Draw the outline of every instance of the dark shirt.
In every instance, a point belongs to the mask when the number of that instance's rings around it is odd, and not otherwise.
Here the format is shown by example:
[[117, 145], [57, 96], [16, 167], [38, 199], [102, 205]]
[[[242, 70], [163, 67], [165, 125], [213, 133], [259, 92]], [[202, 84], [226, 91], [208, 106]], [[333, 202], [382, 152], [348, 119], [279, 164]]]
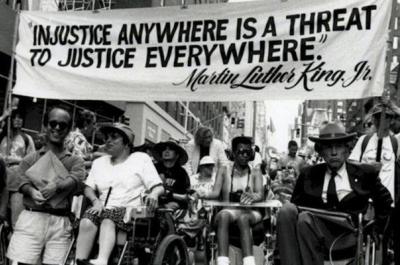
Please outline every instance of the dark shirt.
[[174, 167], [170, 168], [166, 168], [162, 163], [157, 163], [155, 166], [157, 170], [158, 173], [163, 181], [165, 190], [173, 193], [182, 194], [186, 194], [188, 190], [190, 187], [190, 180], [188, 175], [185, 169], [179, 165], [177, 163]]
[[[84, 163], [83, 159], [66, 151], [57, 157], [61, 162], [69, 173], [68, 177], [72, 178], [76, 183], [75, 187], [71, 191], [68, 197], [61, 203], [57, 205], [56, 209], [70, 211], [71, 207], [70, 202], [73, 195], [74, 194], [83, 187], [83, 181], [85, 176], [85, 172]], [[32, 184], [31, 180], [24, 173], [39, 160], [47, 151], [44, 147], [40, 150], [35, 152], [28, 155], [21, 161], [20, 165], [21, 179], [19, 189], [23, 186], [27, 184]], [[52, 207], [45, 203], [41, 205], [37, 205], [30, 196], [24, 195], [24, 206], [27, 208], [35, 209], [39, 210], [52, 209]]]

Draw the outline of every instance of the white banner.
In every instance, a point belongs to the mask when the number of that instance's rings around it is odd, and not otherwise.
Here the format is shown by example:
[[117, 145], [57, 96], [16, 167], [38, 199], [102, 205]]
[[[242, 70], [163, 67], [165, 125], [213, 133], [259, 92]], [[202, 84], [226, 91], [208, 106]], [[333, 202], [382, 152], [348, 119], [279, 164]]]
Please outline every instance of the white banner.
[[383, 92], [386, 47], [391, 1], [369, 0], [339, 0], [331, 1], [309, 0], [285, 1], [273, 1], [199, 5], [189, 6], [186, 10], [179, 7], [146, 8], [90, 12], [22, 12], [19, 29], [19, 42], [17, 46], [17, 82], [13, 93], [40, 98], [113, 100], [133, 101], [152, 100], [175, 101], [179, 100], [198, 101], [220, 101], [282, 99], [338, 99], [380, 96]]

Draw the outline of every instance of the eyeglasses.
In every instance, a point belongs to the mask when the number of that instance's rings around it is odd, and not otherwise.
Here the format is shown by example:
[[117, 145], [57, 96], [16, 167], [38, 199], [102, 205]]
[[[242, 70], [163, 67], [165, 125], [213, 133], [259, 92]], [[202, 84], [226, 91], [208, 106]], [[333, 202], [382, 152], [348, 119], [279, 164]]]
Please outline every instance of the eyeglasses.
[[49, 121], [49, 123], [48, 123], [50, 127], [50, 128], [55, 129], [57, 128], [58, 125], [59, 130], [64, 130], [68, 128], [69, 124], [65, 122], [60, 122], [56, 121], [52, 120], [54, 121]]
[[236, 152], [238, 155], [242, 155], [245, 156], [243, 155], [251, 156], [252, 151], [248, 149], [241, 149]]

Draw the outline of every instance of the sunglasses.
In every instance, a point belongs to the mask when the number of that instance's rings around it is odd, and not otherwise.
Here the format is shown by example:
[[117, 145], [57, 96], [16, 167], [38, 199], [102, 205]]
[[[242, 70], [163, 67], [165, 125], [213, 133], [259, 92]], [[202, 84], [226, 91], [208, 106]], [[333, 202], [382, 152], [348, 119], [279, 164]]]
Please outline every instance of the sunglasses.
[[48, 123], [51, 129], [56, 129], [58, 125], [59, 130], [64, 130], [68, 128], [69, 124], [65, 122], [60, 122], [56, 121], [52, 120], [54, 121], [49, 121], [49, 123]]
[[373, 126], [373, 122], [369, 121], [365, 123], [364, 124], [364, 128], [371, 128]]
[[248, 149], [241, 149], [236, 152], [238, 155], [242, 155], [245, 156], [243, 155], [251, 156], [252, 151]]

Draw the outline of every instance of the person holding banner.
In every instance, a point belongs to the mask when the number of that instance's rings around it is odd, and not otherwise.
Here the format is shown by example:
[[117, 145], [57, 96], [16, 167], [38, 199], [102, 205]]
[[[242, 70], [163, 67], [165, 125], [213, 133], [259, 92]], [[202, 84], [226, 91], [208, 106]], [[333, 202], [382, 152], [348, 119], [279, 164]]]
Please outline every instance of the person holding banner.
[[[92, 205], [84, 214], [80, 222], [79, 231], [76, 247], [76, 259], [79, 264], [85, 264], [106, 265], [116, 242], [116, 229], [125, 232], [130, 231], [132, 226], [124, 222], [124, 218], [127, 207], [137, 207], [142, 205], [142, 196], [145, 192], [149, 192], [146, 197], [144, 204], [153, 210], [158, 206], [158, 197], [165, 192], [161, 180], [149, 156], [142, 152], [131, 153], [134, 139], [134, 134], [128, 126], [120, 123], [116, 123], [103, 127], [99, 130], [105, 135], [106, 142], [104, 147], [107, 154], [99, 158], [94, 161], [91, 170], [87, 179], [84, 191], [85, 196], [91, 201]], [[97, 258], [87, 262], [98, 232], [99, 230], [99, 253]]]
[[72, 118], [68, 111], [60, 107], [53, 107], [44, 117], [43, 125], [46, 131], [47, 142], [43, 148], [25, 157], [20, 164], [21, 179], [18, 190], [24, 195], [23, 202], [25, 207], [18, 219], [8, 247], [7, 257], [14, 262], [29, 264], [61, 264], [70, 246], [72, 226], [69, 218], [71, 206], [70, 202], [74, 193], [82, 188], [83, 181], [85, 174], [83, 160], [77, 156], [71, 154], [65, 150], [64, 141], [72, 125]]
[[[377, 129], [377, 131], [371, 134], [367, 134], [359, 138], [350, 155], [349, 158], [351, 160], [369, 164], [375, 167], [379, 172], [379, 176], [383, 185], [388, 189], [395, 203], [398, 199], [395, 191], [395, 176], [396, 172], [395, 168], [396, 159], [398, 159], [400, 152], [399, 143], [397, 139], [390, 130], [390, 126], [396, 114], [390, 104], [386, 104], [378, 103], [372, 107], [369, 114], [372, 118], [372, 122]], [[385, 119], [382, 124], [381, 117], [383, 111], [385, 111]], [[382, 131], [382, 135], [378, 136], [379, 131]], [[379, 151], [380, 155], [377, 155]]]
[[328, 123], [321, 129], [318, 137], [308, 137], [311, 141], [315, 142], [315, 149], [323, 158], [326, 162], [309, 167], [304, 168], [301, 172], [298, 179], [290, 202], [283, 205], [279, 212], [277, 220], [277, 235], [280, 260], [282, 265], [324, 265], [324, 254], [328, 252], [333, 245], [341, 250], [342, 254], [355, 255], [351, 247], [355, 245], [355, 240], [352, 234], [354, 227], [350, 219], [335, 217], [328, 214], [335, 212], [349, 213], [353, 220], [357, 220], [358, 214], [367, 212], [369, 204], [369, 199], [372, 199], [375, 211], [375, 222], [372, 232], [383, 232], [389, 214], [392, 201], [389, 191], [382, 184], [374, 167], [366, 164], [351, 163], [346, 160], [350, 152], [350, 143], [356, 134], [347, 134], [342, 124]]

